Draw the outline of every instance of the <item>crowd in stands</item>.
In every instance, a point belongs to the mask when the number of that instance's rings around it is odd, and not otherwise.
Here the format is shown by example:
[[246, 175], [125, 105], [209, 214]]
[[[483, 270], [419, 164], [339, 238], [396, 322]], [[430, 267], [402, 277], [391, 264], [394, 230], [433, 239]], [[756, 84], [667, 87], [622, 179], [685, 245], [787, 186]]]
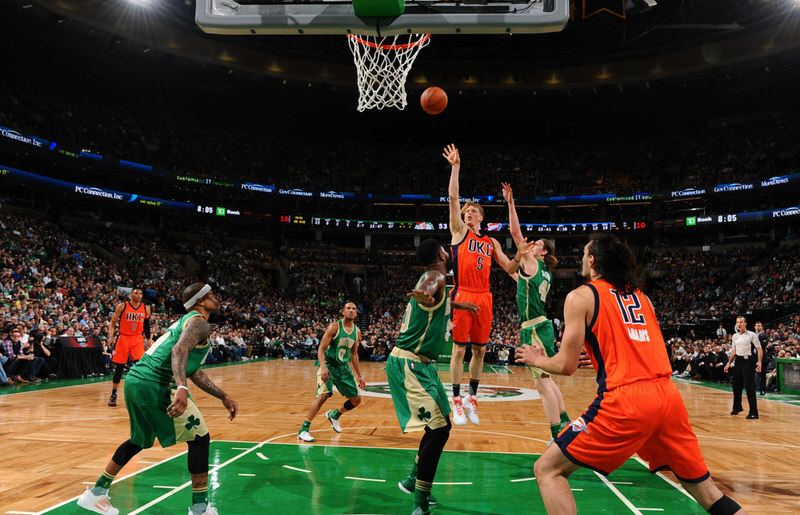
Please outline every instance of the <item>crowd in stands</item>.
[[656, 251], [646, 268], [650, 270], [657, 269], [666, 273], [665, 277], [659, 280], [657, 286], [650, 294], [651, 298], [658, 307], [659, 315], [664, 322], [671, 325], [677, 325], [702, 318], [714, 318], [724, 313], [746, 312], [755, 307], [758, 300], [758, 293], [751, 288], [743, 288], [736, 284], [727, 284], [731, 275], [741, 268], [756, 265], [767, 253], [767, 249], [751, 248], [736, 248], [717, 252], [711, 252], [699, 250], [692, 252], [676, 250]]
[[[412, 253], [399, 251], [399, 245], [385, 245], [386, 249], [366, 253], [370, 264], [362, 262], [365, 250], [312, 244], [285, 249], [278, 263], [269, 246], [195, 238], [190, 235], [160, 235], [134, 231], [112, 231], [5, 211], [0, 214], [0, 331], [0, 354], [10, 375], [3, 383], [35, 381], [53, 376], [58, 358], [52, 338], [63, 335], [95, 337], [103, 340], [108, 355], [107, 325], [116, 304], [127, 298], [127, 287], [140, 286], [153, 309], [154, 340], [176, 316], [182, 288], [195, 280], [212, 281], [222, 304], [216, 317], [210, 362], [236, 361], [258, 357], [293, 359], [314, 358], [325, 328], [339, 317], [342, 303], [353, 300], [359, 308], [357, 322], [362, 330], [361, 359], [383, 361], [393, 347], [410, 290], [421, 272]], [[647, 271], [661, 271], [663, 277], [646, 287], [665, 328], [695, 321], [699, 317], [720, 319], [779, 304], [800, 305], [800, 268], [794, 256], [797, 247], [732, 249], [720, 252], [656, 250], [645, 265]], [[497, 268], [491, 277], [494, 300], [494, 322], [487, 353], [487, 363], [513, 364], [513, 351], [519, 344], [514, 280]], [[731, 337], [712, 338], [692, 334], [670, 342], [676, 373], [713, 380], [725, 380], [718, 367]], [[800, 357], [800, 315], [768, 329], [770, 355]], [[560, 315], [564, 296], [574, 285], [557, 280], [548, 298], [548, 310], [559, 335], [564, 330]], [[357, 281], [344, 270], [349, 266], [362, 266]]]
[[[672, 326], [696, 322], [701, 319], [718, 319], [738, 313], [749, 313], [758, 308], [770, 308], [777, 305], [796, 305], [800, 303], [800, 263], [796, 258], [797, 248], [789, 246], [772, 249], [749, 246], [743, 246], [714, 252], [700, 250], [692, 251], [669, 250], [655, 251], [645, 268], [649, 271], [658, 271], [664, 274], [662, 278], [650, 282], [651, 288], [648, 294], [657, 306], [663, 325]], [[757, 270], [749, 275], [747, 270]]]
[[[391, 351], [410, 290], [420, 273], [412, 253], [401, 253], [394, 249], [376, 253], [370, 259], [376, 264], [361, 282], [346, 284], [342, 270], [322, 253], [298, 254], [300, 259], [288, 259], [286, 288], [278, 288], [274, 273], [262, 267], [273, 259], [271, 252], [243, 246], [230, 246], [215, 240], [199, 242], [177, 237], [168, 238], [135, 231], [105, 231], [71, 223], [53, 223], [46, 219], [4, 212], [0, 218], [3, 234], [0, 252], [0, 293], [2, 297], [0, 308], [6, 331], [0, 340], [8, 340], [12, 326], [21, 329], [25, 342], [53, 342], [45, 338], [64, 335], [94, 337], [102, 339], [107, 362], [110, 358], [107, 330], [109, 318], [117, 304], [127, 298], [127, 287], [142, 287], [146, 301], [153, 306], [154, 340], [175, 315], [175, 307], [184, 286], [200, 277], [213, 282], [218, 288], [221, 307], [212, 341], [212, 363], [261, 356], [295, 358], [314, 357], [325, 327], [339, 316], [339, 309], [346, 300], [355, 299], [358, 303], [363, 334], [361, 354], [366, 359], [383, 360]], [[499, 271], [492, 276], [497, 320], [490, 344], [490, 356], [495, 356], [500, 348], [518, 344], [513, 280]], [[364, 252], [332, 249], [338, 263], [357, 263]], [[25, 380], [50, 376], [55, 366], [30, 372]], [[191, 256], [197, 267], [191, 275], [178, 263], [185, 262], [185, 256]]]
[[[5, 100], [0, 125], [56, 142], [63, 148], [88, 149], [107, 156], [145, 164], [177, 174], [207, 177], [222, 181], [253, 182], [281, 187], [330, 191], [329, 177], [336, 177], [337, 191], [397, 194], [410, 193], [446, 195], [447, 184], [444, 179], [432, 184], [428, 177], [448, 170], [439, 149], [425, 145], [399, 146], [393, 139], [387, 147], [365, 145], [345, 131], [314, 142], [314, 152], [307, 152], [308, 142], [294, 134], [264, 134], [250, 126], [242, 126], [240, 119], [203, 124], [186, 123], [193, 115], [154, 118], [147, 112], [122, 104], [110, 104], [82, 94], [75, 98], [35, 80], [27, 84], [0, 77], [0, 94]], [[793, 145], [800, 135], [800, 121], [788, 117], [759, 126], [747, 125], [710, 130], [703, 136], [649, 140], [640, 138], [562, 139], [528, 138], [524, 144], [492, 144], [481, 138], [460, 142], [463, 165], [460, 190], [466, 195], [488, 194], [486, 184], [499, 185], [500, 180], [512, 183], [519, 197], [666, 191], [757, 179], [800, 171], [800, 158]], [[414, 190], [423, 184], [424, 191]]]

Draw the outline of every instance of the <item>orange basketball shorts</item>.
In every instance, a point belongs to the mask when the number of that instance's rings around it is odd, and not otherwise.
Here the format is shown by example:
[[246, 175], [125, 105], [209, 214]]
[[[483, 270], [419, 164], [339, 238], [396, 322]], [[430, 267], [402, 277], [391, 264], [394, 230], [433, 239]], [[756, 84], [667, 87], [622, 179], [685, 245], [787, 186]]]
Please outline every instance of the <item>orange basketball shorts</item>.
[[482, 308], [478, 314], [472, 314], [467, 311], [454, 309], [452, 317], [453, 326], [452, 335], [454, 343], [463, 345], [470, 343], [485, 345], [488, 341], [491, 332], [493, 303], [491, 291], [473, 291], [459, 287], [455, 289], [455, 297], [451, 299], [455, 302], [471, 302]]
[[142, 358], [144, 351], [144, 336], [140, 334], [141, 335], [119, 335], [116, 342], [112, 362], [122, 364], [127, 363], [129, 354], [132, 360], [137, 361]]
[[668, 468], [682, 481], [692, 483], [700, 482], [709, 477], [708, 468], [702, 456], [697, 439], [689, 422], [687, 412], [681, 396], [674, 384], [668, 379], [658, 379], [625, 385], [599, 395], [583, 415], [564, 428], [555, 440], [564, 455], [576, 464], [607, 475], [619, 467], [635, 453], [648, 462], [651, 473]]

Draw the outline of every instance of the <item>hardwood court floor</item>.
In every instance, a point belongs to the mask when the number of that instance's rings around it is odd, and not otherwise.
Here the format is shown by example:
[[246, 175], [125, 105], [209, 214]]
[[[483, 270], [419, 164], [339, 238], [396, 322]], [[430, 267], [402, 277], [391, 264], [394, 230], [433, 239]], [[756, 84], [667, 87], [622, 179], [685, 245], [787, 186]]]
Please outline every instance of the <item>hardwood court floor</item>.
[[[311, 361], [260, 361], [208, 369], [208, 374], [240, 403], [241, 414], [230, 423], [220, 402], [190, 385], [191, 394], [203, 411], [215, 442], [211, 459], [215, 464], [227, 463], [225, 476], [213, 474], [211, 484], [219, 495], [237, 478], [248, 477], [255, 465], [247, 461], [230, 462], [230, 457], [259, 445], [290, 463], [299, 454], [308, 466], [298, 465], [297, 469], [310, 470], [325, 456], [340, 468], [351, 462], [391, 463], [393, 468], [373, 473], [386, 484], [363, 482], [357, 491], [337, 488], [323, 494], [313, 487], [304, 497], [302, 484], [282, 476], [271, 479], [289, 499], [307, 499], [309, 509], [298, 503], [293, 513], [398, 513], [410, 512], [410, 501], [393, 486], [410, 464], [421, 434], [401, 435], [386, 388], [383, 364], [361, 363], [369, 387], [361, 406], [341, 419], [343, 433], [334, 433], [321, 412], [312, 424], [313, 448], [297, 446], [296, 434], [315, 392], [315, 369]], [[41, 513], [63, 504], [55, 513], [78, 513], [70, 505], [88, 482], [94, 482], [118, 444], [128, 437], [128, 419], [124, 406], [110, 408], [106, 405], [111, 383], [101, 382], [35, 390], [0, 396], [0, 513]], [[530, 480], [534, 460], [546, 447], [550, 432], [527, 370], [510, 366], [511, 373], [483, 374], [482, 389], [493, 397], [481, 400], [481, 424], [453, 428], [446, 450], [436, 480], [463, 479], [456, 471], [465, 466], [474, 482], [465, 496], [457, 485], [437, 487], [443, 496], [439, 513], [507, 513], [536, 511], [541, 502], [534, 482]], [[797, 438], [800, 407], [759, 399], [760, 420], [747, 420], [742, 416], [730, 416], [731, 392], [678, 382], [713, 478], [751, 513], [798, 513], [799, 509], [800, 476], [794, 464], [800, 462], [800, 442]], [[156, 447], [141, 452], [119, 475], [146, 478], [158, 471], [185, 476], [185, 444], [166, 449]], [[579, 370], [574, 377], [557, 377], [571, 417], [577, 417], [593, 400], [596, 386], [592, 370]], [[168, 502], [123, 509], [122, 513], [184, 513], [189, 494], [184, 489]], [[607, 513], [639, 513], [638, 506], [654, 495], [652, 485], [623, 492], [623, 496], [644, 501], [605, 507]], [[582, 513], [581, 495], [596, 503], [601, 487], [600, 478], [575, 476], [575, 482], [586, 481], [575, 495]], [[608, 477], [608, 482], [625, 484], [640, 473], [643, 481], [651, 479], [643, 465], [637, 472], [635, 460]], [[123, 504], [137, 482], [120, 479], [111, 491], [113, 504]], [[662, 513], [702, 513], [684, 497], [684, 508], [676, 510], [667, 506]], [[253, 505], [251, 510], [237, 509], [239, 515], [266, 513], [265, 505]], [[488, 482], [488, 477], [502, 474], [507, 487]], [[338, 394], [325, 405], [326, 410], [341, 405], [342, 399]], [[440, 377], [447, 383], [450, 374], [443, 372]], [[488, 502], [494, 497], [503, 498], [503, 502]], [[496, 460], [500, 468], [487, 465]], [[276, 507], [273, 514], [287, 512]]]

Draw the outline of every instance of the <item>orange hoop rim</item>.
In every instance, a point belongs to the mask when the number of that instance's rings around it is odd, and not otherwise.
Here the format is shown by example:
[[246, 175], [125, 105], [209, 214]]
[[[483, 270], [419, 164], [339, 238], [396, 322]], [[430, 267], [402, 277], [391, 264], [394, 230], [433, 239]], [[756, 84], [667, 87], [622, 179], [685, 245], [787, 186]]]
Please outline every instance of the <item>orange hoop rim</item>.
[[424, 34], [419, 40], [400, 45], [396, 44], [386, 45], [388, 44], [380, 44], [364, 39], [359, 35], [353, 34], [347, 34], [347, 37], [352, 39], [365, 46], [377, 49], [386, 50], [402, 49], [403, 50], [415, 47], [430, 39], [431, 34]]

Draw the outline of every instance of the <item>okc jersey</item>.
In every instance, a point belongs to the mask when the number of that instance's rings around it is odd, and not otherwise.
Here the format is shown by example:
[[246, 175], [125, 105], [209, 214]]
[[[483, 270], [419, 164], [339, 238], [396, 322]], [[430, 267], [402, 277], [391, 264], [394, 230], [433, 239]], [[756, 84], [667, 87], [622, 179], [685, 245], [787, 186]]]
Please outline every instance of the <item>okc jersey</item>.
[[451, 246], [451, 250], [456, 290], [463, 289], [476, 292], [488, 292], [490, 285], [490, 273], [494, 246], [490, 237], [477, 235], [468, 229], [465, 238], [459, 243]]
[[119, 334], [127, 336], [142, 335], [144, 321], [146, 317], [146, 305], [141, 301], [138, 307], [134, 308], [130, 302], [126, 301], [122, 312], [119, 319]]
[[[126, 382], [132, 378], [158, 383], [163, 387], [174, 387], [174, 381], [172, 367], [172, 349], [177, 342], [187, 321], [193, 317], [202, 316], [198, 312], [192, 311], [173, 323], [161, 337], [157, 340], [137, 363], [129, 371]], [[185, 369], [187, 378], [199, 370], [211, 347], [208, 340], [195, 346], [189, 353]]]
[[598, 394], [628, 384], [660, 378], [670, 378], [672, 371], [662, 334], [652, 307], [644, 294], [638, 289], [629, 294], [621, 294], [608, 282], [601, 279], [587, 283], [594, 293], [595, 307], [594, 317], [587, 329], [585, 344], [588, 354], [597, 372]]
[[542, 260], [537, 260], [538, 264], [538, 269], [536, 274], [530, 275], [525, 274], [521, 266], [518, 273], [517, 290], [517, 302], [520, 318], [520, 323], [546, 316], [545, 307], [545, 303], [552, 281], [552, 276], [550, 271]]
[[[433, 359], [439, 355], [449, 337], [450, 318], [451, 310], [450, 298], [445, 291], [439, 303], [429, 307], [418, 303], [415, 299], [411, 298], [407, 304], [403, 318], [400, 333], [396, 342], [396, 347]], [[414, 289], [416, 289], [422, 280], [423, 274]]]
[[344, 328], [342, 319], [338, 321], [338, 332], [332, 340], [330, 344], [325, 350], [325, 359], [326, 365], [334, 364], [335, 365], [341, 365], [349, 363], [351, 350], [357, 339], [357, 328], [354, 323], [352, 331], [348, 333]]

